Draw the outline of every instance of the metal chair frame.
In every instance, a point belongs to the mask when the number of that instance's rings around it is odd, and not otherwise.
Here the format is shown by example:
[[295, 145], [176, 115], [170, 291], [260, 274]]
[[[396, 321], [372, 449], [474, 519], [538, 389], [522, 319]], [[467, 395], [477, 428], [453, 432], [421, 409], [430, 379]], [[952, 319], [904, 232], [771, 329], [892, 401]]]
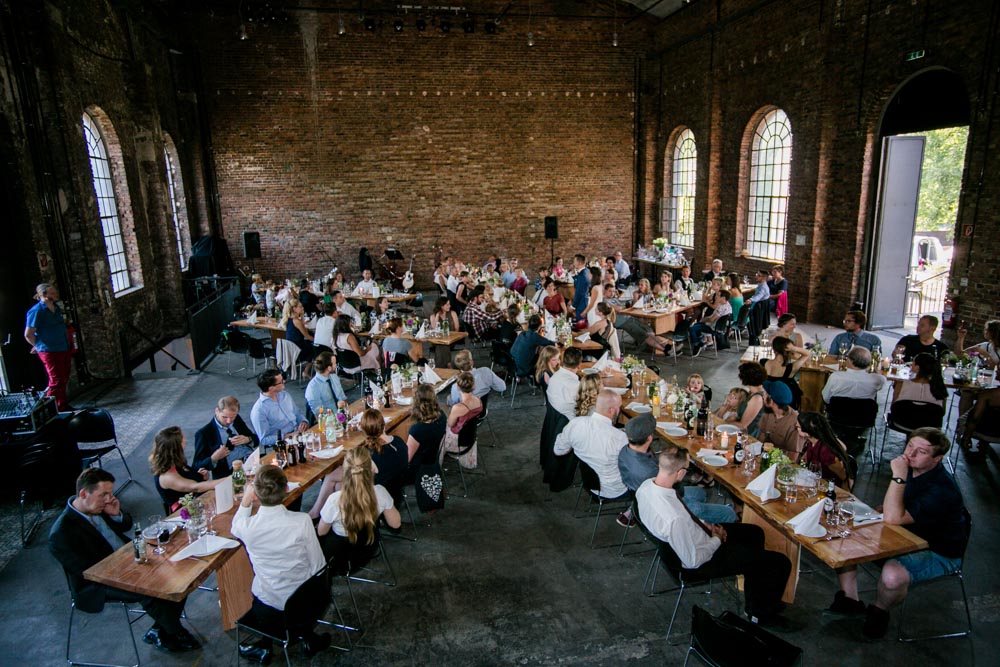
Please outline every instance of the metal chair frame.
[[[141, 662], [132, 626], [136, 622], [148, 613], [141, 609], [131, 609], [125, 601], [111, 601], [105, 602], [105, 608], [109, 605], [121, 605], [129, 631], [135, 662], [131, 665], [122, 665], [115, 663], [84, 662], [71, 658], [71, 653], [74, 615], [76, 610], [76, 603], [72, 591], [69, 574], [64, 571], [71, 598], [71, 604], [66, 643], [66, 661], [71, 667], [75, 665], [82, 667], [139, 667]], [[128, 614], [135, 614], [136, 618], [132, 620]], [[103, 609], [97, 614], [102, 613]]]
[[[68, 427], [72, 437], [79, 443], [91, 443], [113, 441], [114, 444], [91, 449], [81, 448], [82, 462], [84, 466], [95, 460], [103, 470], [103, 462], [102, 457], [113, 450], [118, 452], [127, 473], [127, 479], [113, 491], [116, 495], [133, 482], [132, 473], [117, 440], [117, 435], [113, 418], [109, 412], [102, 408], [90, 408], [76, 412], [70, 420]], [[89, 424], [83, 425], [84, 420], [90, 420]], [[97, 434], [93, 433], [92, 429], [97, 429]]]

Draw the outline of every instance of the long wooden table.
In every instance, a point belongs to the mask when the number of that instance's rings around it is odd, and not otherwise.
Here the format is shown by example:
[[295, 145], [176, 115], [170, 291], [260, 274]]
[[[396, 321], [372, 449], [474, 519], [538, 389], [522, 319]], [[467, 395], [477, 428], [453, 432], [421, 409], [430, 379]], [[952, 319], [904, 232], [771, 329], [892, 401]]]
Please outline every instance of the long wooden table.
[[[446, 336], [442, 334], [436, 334], [426, 338], [418, 339], [413, 335], [409, 333], [403, 333], [403, 338], [419, 344], [427, 343], [431, 345], [434, 353], [435, 365], [439, 368], [446, 368], [450, 367], [453, 350], [455, 345], [468, 337], [468, 333], [460, 331], [452, 331]], [[386, 334], [376, 334], [372, 337], [378, 340], [382, 340], [387, 337]]]
[[[744, 505], [742, 522], [761, 526], [764, 532], [767, 549], [786, 554], [792, 563], [792, 572], [783, 596], [784, 602], [793, 603], [798, 580], [799, 561], [803, 547], [833, 569], [897, 556], [927, 548], [927, 542], [902, 527], [880, 522], [851, 528], [852, 536], [827, 542], [797, 535], [785, 522], [818, 501], [819, 495], [811, 500], [803, 498], [794, 503], [785, 503], [783, 497], [773, 501], [762, 502], [756, 495], [746, 491], [745, 487], [754, 478], [745, 476], [737, 465], [731, 464], [721, 467], [710, 466], [696, 457], [701, 448], [718, 449], [720, 441], [717, 433], [711, 442], [697, 436], [671, 436], [658, 426], [657, 437], [688, 449], [693, 463], [721, 483], [733, 497]], [[623, 413], [628, 419], [638, 414], [623, 407], [633, 402], [648, 404], [648, 396], [643, 392], [633, 398], [627, 394], [622, 397]], [[604, 381], [605, 386], [624, 387], [626, 383], [623, 373], [610, 371]], [[838, 489], [838, 498], [843, 500], [854, 499], [848, 492]], [[666, 411], [657, 419], [659, 423], [673, 421]], [[655, 377], [651, 371], [647, 371], [647, 378]]]
[[[286, 338], [286, 332], [285, 328], [280, 326], [278, 319], [267, 317], [258, 317], [256, 321], [252, 323], [246, 319], [235, 320], [230, 322], [230, 326], [241, 328], [250, 328], [268, 331], [271, 338], [272, 349], [277, 349], [277, 340]], [[314, 323], [311, 328], [316, 328]]]
[[[152, 546], [148, 551], [148, 564], [134, 563], [132, 544], [128, 543], [84, 572], [85, 579], [124, 590], [172, 601], [182, 601], [214, 572], [217, 577], [222, 626], [224, 630], [231, 630], [239, 618], [248, 611], [252, 603], [251, 585], [253, 573], [246, 551], [243, 547], [222, 550], [212, 555], [171, 562], [169, 558], [188, 545], [185, 530], [178, 529], [165, 546], [166, 554], [152, 554]], [[290, 490], [284, 501], [286, 506], [298, 499], [308, 489], [342, 464], [342, 453], [331, 459], [311, 458], [307, 461], [284, 470], [289, 481], [299, 485]], [[387, 432], [404, 436], [408, 430], [410, 406], [394, 405], [382, 412], [388, 419], [386, 425]], [[213, 528], [218, 535], [232, 539], [231, 524], [239, 503], [227, 512], [214, 517]], [[335, 444], [343, 445], [345, 450], [360, 446], [364, 439], [363, 433], [353, 430]], [[443, 381], [435, 385], [435, 391], [440, 392], [449, 387], [459, 372], [448, 369], [435, 369]], [[214, 490], [200, 495], [204, 504], [214, 506]], [[351, 412], [364, 410], [363, 398], [350, 405]], [[323, 446], [327, 446], [325, 434], [320, 433]], [[265, 463], [273, 460], [273, 453], [264, 458]], [[403, 393], [412, 397], [412, 388]]]
[[685, 313], [694, 311], [705, 305], [700, 301], [684, 306], [677, 306], [664, 312], [658, 312], [654, 310], [647, 311], [641, 308], [629, 308], [618, 311], [622, 315], [626, 315], [648, 321], [655, 334], [660, 335], [675, 331], [679, 316]]
[[406, 293], [382, 293], [377, 297], [367, 294], [352, 293], [348, 295], [345, 291], [345, 298], [359, 302], [364, 301], [369, 308], [374, 308], [377, 302], [383, 298], [387, 299], [389, 303], [404, 303], [412, 300], [416, 298], [416, 294]]

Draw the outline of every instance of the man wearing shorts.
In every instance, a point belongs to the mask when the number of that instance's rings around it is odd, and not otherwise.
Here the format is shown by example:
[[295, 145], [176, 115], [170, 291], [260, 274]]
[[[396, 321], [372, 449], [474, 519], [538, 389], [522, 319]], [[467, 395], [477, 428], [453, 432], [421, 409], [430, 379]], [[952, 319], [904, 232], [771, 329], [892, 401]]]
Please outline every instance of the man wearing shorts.
[[927, 427], [914, 430], [910, 435], [903, 454], [891, 461], [892, 478], [883, 501], [883, 519], [886, 524], [900, 525], [927, 541], [929, 549], [902, 555], [885, 562], [878, 583], [876, 601], [866, 607], [858, 598], [856, 569], [852, 567], [838, 571], [841, 589], [836, 595], [830, 612], [846, 614], [865, 614], [864, 636], [871, 639], [883, 638], [889, 625], [889, 609], [905, 600], [910, 585], [956, 572], [960, 567], [969, 536], [969, 518], [957, 484], [942, 462], [950, 447], [950, 441], [940, 429]]

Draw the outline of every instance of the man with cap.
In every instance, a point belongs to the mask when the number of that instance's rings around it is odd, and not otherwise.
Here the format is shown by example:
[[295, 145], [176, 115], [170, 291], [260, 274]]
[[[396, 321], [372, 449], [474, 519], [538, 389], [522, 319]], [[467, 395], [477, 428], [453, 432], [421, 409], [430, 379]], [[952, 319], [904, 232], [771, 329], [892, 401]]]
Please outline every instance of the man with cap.
[[[656, 422], [652, 414], [643, 412], [626, 423], [624, 429], [629, 445], [621, 449], [618, 456], [618, 464], [622, 480], [631, 491], [636, 491], [643, 482], [656, 476], [658, 468], [656, 456], [652, 449], [655, 434]], [[736, 521], [736, 513], [729, 505], [707, 503], [707, 494], [704, 488], [696, 486], [677, 486], [677, 495], [688, 508], [700, 519], [709, 523], [724, 523]], [[634, 525], [634, 520], [628, 511], [618, 516], [618, 524], [623, 525]], [[663, 445], [661, 441], [657, 440], [658, 445]]]
[[764, 401], [764, 413], [760, 419], [759, 426], [761, 437], [766, 442], [771, 442], [777, 447], [785, 451], [792, 461], [797, 461], [800, 451], [800, 437], [798, 431], [798, 413], [794, 408], [790, 407], [792, 402], [792, 393], [790, 389], [785, 383], [777, 381], [766, 381], [763, 386], [766, 394]]

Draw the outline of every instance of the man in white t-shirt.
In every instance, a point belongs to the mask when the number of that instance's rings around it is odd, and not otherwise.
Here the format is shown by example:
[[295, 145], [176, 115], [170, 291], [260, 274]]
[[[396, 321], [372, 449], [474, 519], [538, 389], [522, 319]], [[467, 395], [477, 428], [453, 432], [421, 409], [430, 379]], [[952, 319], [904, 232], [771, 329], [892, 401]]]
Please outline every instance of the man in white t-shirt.
[[617, 499], [629, 493], [622, 479], [618, 464], [619, 453], [628, 443], [628, 439], [624, 431], [615, 427], [614, 423], [620, 411], [621, 405], [621, 396], [608, 389], [604, 389], [598, 395], [594, 411], [591, 415], [574, 417], [556, 438], [553, 452], [557, 456], [566, 455], [571, 449], [580, 460], [594, 470], [600, 481], [599, 495], [607, 499]]
[[576, 348], [568, 348], [564, 351], [561, 366], [550, 378], [546, 392], [549, 405], [570, 420], [576, 417], [576, 400], [580, 382], [577, 369], [582, 359], [582, 352]]

